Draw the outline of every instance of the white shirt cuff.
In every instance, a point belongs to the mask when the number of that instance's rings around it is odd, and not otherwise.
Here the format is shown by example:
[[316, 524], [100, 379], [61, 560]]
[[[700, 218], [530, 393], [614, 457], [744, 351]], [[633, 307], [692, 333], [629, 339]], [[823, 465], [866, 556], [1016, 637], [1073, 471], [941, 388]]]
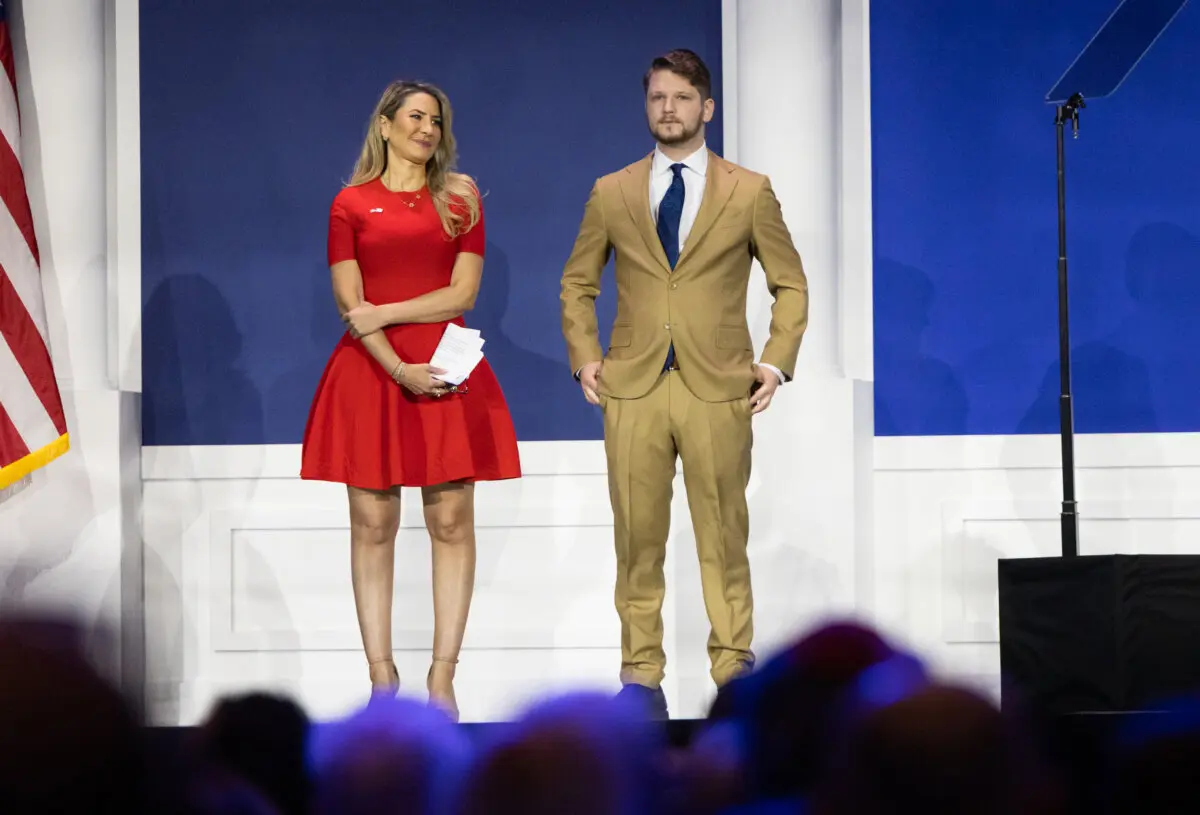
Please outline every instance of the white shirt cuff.
[[781, 370], [770, 364], [759, 362], [759, 366], [767, 369], [774, 373], [776, 376], [780, 385], [788, 382]]

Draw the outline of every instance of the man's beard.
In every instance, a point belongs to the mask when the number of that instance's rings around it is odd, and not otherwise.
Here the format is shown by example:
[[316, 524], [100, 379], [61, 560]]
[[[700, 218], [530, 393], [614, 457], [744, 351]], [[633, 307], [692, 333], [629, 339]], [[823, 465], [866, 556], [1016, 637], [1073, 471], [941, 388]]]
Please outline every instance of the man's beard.
[[699, 132], [702, 123], [698, 120], [694, 125], [689, 127], [686, 123], [680, 120], [676, 120], [682, 127], [677, 135], [673, 135], [665, 131], [662, 125], [656, 123], [650, 127], [650, 131], [659, 143], [666, 145], [672, 145], [684, 143], [694, 138]]

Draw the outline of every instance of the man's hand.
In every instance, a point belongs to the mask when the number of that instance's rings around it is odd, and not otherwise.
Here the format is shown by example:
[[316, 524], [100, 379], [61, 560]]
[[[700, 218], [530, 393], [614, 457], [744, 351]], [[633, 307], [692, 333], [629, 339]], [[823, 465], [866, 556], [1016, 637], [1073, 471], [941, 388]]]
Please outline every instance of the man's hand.
[[362, 304], [350, 310], [343, 315], [342, 319], [347, 324], [349, 332], [356, 340], [380, 330], [385, 324], [384, 316], [380, 309], [365, 300]]
[[590, 404], [595, 405], [600, 405], [598, 390], [598, 379], [602, 366], [602, 362], [593, 362], [585, 365], [581, 368], [579, 376], [582, 389], [585, 397]]
[[760, 365], [754, 364], [755, 377], [760, 386], [753, 390], [750, 397], [750, 402], [752, 409], [752, 415], [758, 414], [767, 409], [777, 388], [780, 384], [779, 379], [771, 370]]

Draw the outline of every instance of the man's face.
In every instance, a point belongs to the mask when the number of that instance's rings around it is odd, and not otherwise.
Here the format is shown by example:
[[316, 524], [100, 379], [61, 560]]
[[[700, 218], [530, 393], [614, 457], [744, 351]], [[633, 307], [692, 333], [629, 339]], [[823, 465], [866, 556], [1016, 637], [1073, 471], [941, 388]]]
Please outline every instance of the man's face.
[[713, 99], [702, 99], [699, 91], [687, 80], [669, 70], [663, 69], [654, 72], [651, 76], [646, 97], [646, 109], [649, 128], [656, 140], [663, 145], [683, 144], [695, 138], [700, 132], [704, 124], [712, 120], [714, 105]]

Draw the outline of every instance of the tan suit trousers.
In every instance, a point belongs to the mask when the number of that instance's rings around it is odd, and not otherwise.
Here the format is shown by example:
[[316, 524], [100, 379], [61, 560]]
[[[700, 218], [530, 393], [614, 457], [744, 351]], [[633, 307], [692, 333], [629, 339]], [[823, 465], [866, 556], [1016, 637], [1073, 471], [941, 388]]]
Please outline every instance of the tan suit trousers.
[[751, 468], [752, 421], [749, 397], [720, 402], [701, 401], [686, 386], [677, 371], [668, 371], [639, 399], [602, 398], [609, 487], [614, 514], [617, 573], [614, 601], [621, 621], [622, 682], [657, 687], [665, 675], [662, 613], [665, 591], [664, 565], [677, 456], [681, 461], [700, 565], [703, 596], [711, 628], [708, 645], [712, 677], [719, 687], [754, 665], [751, 648], [753, 602], [747, 549], [749, 522], [746, 494]]

